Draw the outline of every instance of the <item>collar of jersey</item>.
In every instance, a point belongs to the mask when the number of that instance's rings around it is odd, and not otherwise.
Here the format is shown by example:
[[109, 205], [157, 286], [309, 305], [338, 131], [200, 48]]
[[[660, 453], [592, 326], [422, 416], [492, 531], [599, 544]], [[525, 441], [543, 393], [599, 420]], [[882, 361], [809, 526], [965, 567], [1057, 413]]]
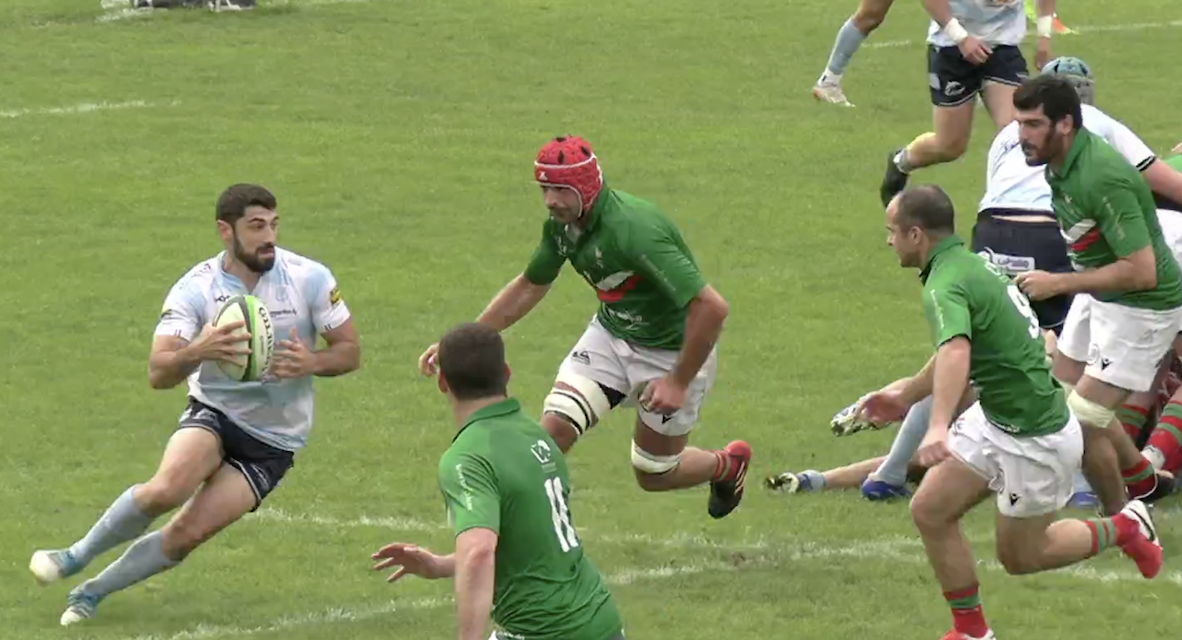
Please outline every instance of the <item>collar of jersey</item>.
[[964, 241], [955, 234], [952, 234], [938, 243], [929, 257], [927, 263], [920, 274], [921, 281], [926, 282], [929, 275], [938, 257], [950, 249], [959, 246], [963, 246]]
[[1092, 134], [1085, 129], [1081, 128], [1077, 131], [1072, 145], [1067, 154], [1062, 167], [1060, 171], [1051, 171], [1055, 176], [1060, 178], [1065, 177], [1070, 173], [1078, 157], [1086, 146], [1091, 142]]
[[457, 433], [456, 437], [470, 426], [479, 421], [507, 415], [521, 411], [521, 403], [515, 398], [508, 398], [508, 399], [486, 406], [473, 413], [463, 427]]

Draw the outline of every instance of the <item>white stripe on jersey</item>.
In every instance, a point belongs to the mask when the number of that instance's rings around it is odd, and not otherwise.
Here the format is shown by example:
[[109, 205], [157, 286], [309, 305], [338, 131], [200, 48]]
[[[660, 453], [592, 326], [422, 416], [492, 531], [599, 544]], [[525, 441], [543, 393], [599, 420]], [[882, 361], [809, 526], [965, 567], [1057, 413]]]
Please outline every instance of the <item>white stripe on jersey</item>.
[[[326, 266], [292, 252], [277, 248], [275, 266], [262, 276], [254, 291], [247, 291], [241, 280], [223, 270], [224, 252], [195, 266], [173, 286], [165, 301], [155, 335], [173, 335], [192, 341], [207, 323], [211, 323], [224, 302], [233, 295], [250, 294], [260, 298], [271, 313], [276, 341], [289, 338], [294, 327], [305, 345], [313, 349], [318, 335], [344, 324], [351, 314], [340, 296], [335, 278]], [[313, 378], [279, 380], [268, 375], [258, 382], [238, 382], [226, 377], [213, 362], [204, 362], [188, 379], [190, 395], [224, 413], [247, 433], [266, 443], [290, 452], [305, 447], [312, 425], [314, 399]]]
[[[1025, 13], [1024, 0], [949, 0], [951, 13], [968, 33], [992, 45], [1019, 45], [1026, 35], [1027, 21]], [[928, 42], [938, 47], [951, 47], [957, 45], [940, 29], [939, 24], [932, 20], [929, 29]]]
[[[1051, 212], [1051, 190], [1045, 179], [1045, 166], [1032, 167], [1027, 164], [1019, 143], [1019, 126], [1016, 120], [1001, 130], [995, 138], [989, 150], [986, 181], [986, 192], [980, 203], [979, 212], [988, 209], [1005, 209], [1025, 211]], [[1083, 126], [1110, 144], [1138, 169], [1143, 170], [1156, 159], [1153, 151], [1125, 125], [1090, 105], [1082, 105]]]

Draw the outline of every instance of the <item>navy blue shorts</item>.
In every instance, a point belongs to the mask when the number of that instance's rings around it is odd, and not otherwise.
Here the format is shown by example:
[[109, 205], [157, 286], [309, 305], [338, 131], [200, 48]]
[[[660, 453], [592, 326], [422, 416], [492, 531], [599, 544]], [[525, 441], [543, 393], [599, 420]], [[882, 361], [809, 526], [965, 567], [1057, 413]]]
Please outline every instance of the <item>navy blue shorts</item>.
[[[980, 213], [973, 228], [972, 249], [1000, 267], [1012, 276], [1035, 269], [1055, 273], [1073, 272], [1074, 268], [1067, 253], [1067, 247], [1056, 222], [1018, 222], [995, 218], [994, 215], [1031, 215], [1029, 211], [987, 210]], [[1052, 330], [1057, 336], [1061, 329], [1073, 299], [1071, 295], [1061, 295], [1049, 299], [1030, 302], [1043, 330]]]
[[224, 462], [239, 470], [246, 478], [257, 499], [252, 511], [256, 510], [262, 502], [278, 485], [286, 473], [294, 464], [294, 453], [274, 447], [251, 436], [218, 410], [190, 397], [188, 407], [181, 417], [178, 429], [193, 428], [205, 429], [218, 437], [221, 443]]

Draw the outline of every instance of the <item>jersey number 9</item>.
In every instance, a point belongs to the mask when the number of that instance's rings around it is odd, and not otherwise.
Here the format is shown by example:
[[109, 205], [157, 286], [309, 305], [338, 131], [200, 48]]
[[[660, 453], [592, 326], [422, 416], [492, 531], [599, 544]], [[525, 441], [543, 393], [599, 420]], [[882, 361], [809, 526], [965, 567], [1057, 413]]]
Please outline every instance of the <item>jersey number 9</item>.
[[1007, 292], [1011, 300], [1021, 315], [1027, 319], [1030, 324], [1029, 331], [1031, 338], [1038, 338], [1040, 334], [1040, 329], [1038, 319], [1032, 308], [1028, 298], [1020, 291], [1016, 285], [1012, 284], [1007, 286]]

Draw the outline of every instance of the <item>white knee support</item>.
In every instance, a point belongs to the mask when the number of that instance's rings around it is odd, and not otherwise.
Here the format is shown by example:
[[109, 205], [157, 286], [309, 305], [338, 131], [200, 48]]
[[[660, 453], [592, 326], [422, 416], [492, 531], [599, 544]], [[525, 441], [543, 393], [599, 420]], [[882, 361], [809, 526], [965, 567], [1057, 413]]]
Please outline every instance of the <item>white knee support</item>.
[[1107, 428], [1114, 418], [1116, 412], [1081, 396], [1078, 392], [1072, 391], [1067, 400], [1068, 406], [1081, 423], [1098, 428]]
[[555, 386], [544, 400], [543, 413], [555, 413], [565, 418], [576, 430], [580, 436], [597, 423], [599, 419], [611, 409], [610, 401], [598, 383], [586, 377], [560, 370], [557, 381], [574, 389], [559, 388]]
[[638, 470], [646, 474], [657, 475], [667, 473], [679, 466], [682, 455], [681, 453], [668, 456], [659, 456], [643, 451], [636, 443], [632, 441], [631, 454], [632, 465]]

